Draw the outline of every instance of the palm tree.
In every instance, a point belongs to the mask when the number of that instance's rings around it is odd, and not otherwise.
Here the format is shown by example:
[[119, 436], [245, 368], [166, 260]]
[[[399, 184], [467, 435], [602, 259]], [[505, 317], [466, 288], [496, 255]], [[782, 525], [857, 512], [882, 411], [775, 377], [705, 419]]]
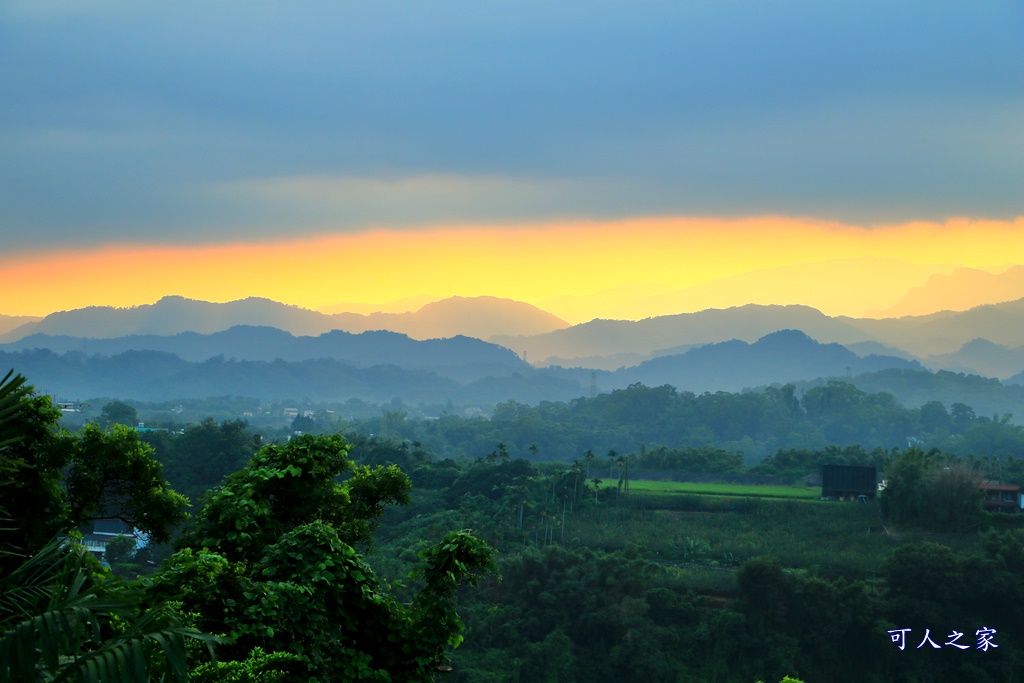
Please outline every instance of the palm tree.
[[[7, 426], [23, 414], [24, 408], [22, 400], [29, 392], [29, 388], [25, 386], [26, 380], [22, 375], [16, 375], [11, 369], [0, 382], [0, 426]], [[0, 456], [2, 456], [17, 439], [10, 438], [0, 442]]]
[[[5, 576], [0, 577], [0, 681], [84, 681], [141, 682], [153, 680], [158, 672], [174, 680], [187, 680], [185, 638], [196, 638], [210, 644], [222, 640], [183, 626], [174, 611], [162, 604], [143, 611], [140, 595], [122, 591], [112, 591], [92, 577], [97, 568], [83, 547], [55, 538]], [[11, 371], [0, 382], [0, 433], [9, 433], [9, 428], [26, 414], [25, 398], [32, 393], [24, 377]], [[0, 441], [0, 477], [10, 477], [15, 468], [7, 453], [17, 438]], [[18, 557], [13, 551], [0, 550], [6, 557]]]
[[585, 478], [590, 480], [590, 466], [596, 456], [594, 455], [593, 451], [588, 449], [584, 454], [583, 458], [586, 463], [586, 469]]
[[579, 460], [574, 460], [572, 464], [573, 465], [572, 472], [574, 477], [573, 496], [572, 500], [573, 508], [578, 496], [578, 487], [580, 479], [581, 471]]
[[210, 645], [220, 639], [183, 626], [174, 610], [162, 604], [146, 610], [140, 608], [140, 596], [134, 593], [109, 591], [91, 576], [96, 567], [83, 547], [55, 539], [0, 581], [0, 680], [20, 681], [149, 682], [162, 673], [164, 678], [180, 681], [188, 680], [185, 638], [199, 639]]
[[[9, 427], [25, 414], [25, 407], [21, 400], [31, 392], [25, 385], [26, 379], [19, 374], [14, 376], [12, 369], [0, 382], [0, 434], [9, 433]], [[17, 461], [12, 461], [8, 454], [11, 446], [19, 441], [19, 437], [9, 437], [0, 441], [0, 481], [12, 481], [12, 474], [17, 471]], [[0, 506], [0, 519], [7, 519], [8, 511]]]

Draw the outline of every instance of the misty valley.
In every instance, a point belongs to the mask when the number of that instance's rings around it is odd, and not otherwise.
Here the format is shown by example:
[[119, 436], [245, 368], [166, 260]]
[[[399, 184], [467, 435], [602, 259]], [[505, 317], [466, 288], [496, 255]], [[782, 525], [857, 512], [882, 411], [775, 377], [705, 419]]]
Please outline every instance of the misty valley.
[[[747, 336], [700, 341], [699, 318], [654, 322], [631, 333], [643, 344], [581, 343], [578, 359], [604, 359], [593, 365], [530, 364], [528, 353], [467, 336], [420, 340], [392, 331], [329, 331], [308, 335], [222, 318], [221, 329], [195, 333], [187, 315], [161, 334], [132, 332], [126, 312], [101, 316], [111, 336], [75, 336], [53, 329], [8, 335], [0, 360], [14, 370], [0, 385], [3, 618], [3, 681], [62, 675], [75, 680], [135, 680], [131, 675], [198, 681], [765, 681], [1020, 681], [1024, 568], [1024, 429], [1014, 411], [1024, 398], [1018, 347], [1007, 346], [997, 375], [963, 371], [976, 339], [938, 365], [940, 343], [954, 345], [943, 322], [929, 338], [919, 320], [900, 347], [894, 331], [841, 344], [822, 334], [828, 317], [816, 316], [818, 338], [794, 326], [807, 310], [744, 308], [731, 311]], [[651, 348], [650, 325], [677, 325], [661, 350]], [[1019, 305], [997, 310], [1004, 346]], [[565, 354], [563, 341], [533, 339], [520, 346]]]
[[1024, 683], [1024, 1], [476, 2], [13, 0], [0, 11], [0, 683]]

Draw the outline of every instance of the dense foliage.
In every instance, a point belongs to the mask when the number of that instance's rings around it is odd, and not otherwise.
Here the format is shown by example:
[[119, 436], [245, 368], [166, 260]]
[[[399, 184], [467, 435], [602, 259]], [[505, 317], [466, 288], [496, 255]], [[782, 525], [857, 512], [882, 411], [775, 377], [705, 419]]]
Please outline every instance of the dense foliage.
[[[373, 468], [353, 465], [342, 436], [309, 436], [261, 448], [245, 466], [214, 491], [178, 543], [180, 549], [153, 574], [132, 587], [110, 576], [74, 540], [76, 526], [87, 520], [114, 516], [163, 543], [183, 514], [187, 500], [166, 486], [160, 464], [135, 431], [114, 422], [107, 431], [91, 424], [75, 435], [56, 429], [58, 415], [47, 399], [34, 396], [20, 377], [0, 382], [0, 484], [5, 502], [35, 501], [36, 507], [4, 509], [9, 519], [2, 532], [4, 571], [0, 576], [0, 676], [5, 680], [147, 681], [157, 678], [256, 681], [428, 681], [447, 666], [448, 652], [462, 641], [463, 624], [455, 610], [456, 590], [493, 568], [492, 549], [468, 532], [453, 532], [423, 551], [415, 582], [420, 587], [413, 603], [398, 602], [388, 583], [378, 579], [354, 546], [369, 547], [377, 521], [387, 506], [407, 502], [410, 480], [392, 464]], [[192, 649], [193, 664], [186, 662], [186, 639], [221, 643], [219, 660]], [[120, 562], [131, 551], [124, 544], [112, 543], [109, 560]]]
[[156, 538], [165, 537], [184, 506], [184, 499], [166, 488], [159, 465], [129, 432], [102, 433], [90, 428], [79, 438], [55, 429], [57, 414], [46, 399], [34, 396], [22, 377], [8, 374], [0, 383], [0, 492], [4, 492], [0, 544], [0, 681], [148, 681], [159, 675], [178, 681], [186, 678], [185, 640], [194, 639], [211, 643], [215, 640], [183, 625], [174, 607], [162, 603], [144, 607], [137, 594], [97, 574], [99, 567], [83, 547], [53, 535], [74, 533], [74, 526], [105, 510], [136, 523]]
[[358, 421], [357, 430], [423, 443], [429, 451], [445, 457], [474, 457], [487, 452], [497, 443], [504, 443], [513, 457], [571, 461], [589, 450], [600, 455], [612, 449], [618, 453], [636, 453], [641, 447], [710, 448], [742, 453], [748, 466], [780, 450], [823, 450], [830, 446], [893, 449], [916, 445], [962, 455], [1020, 457], [1024, 452], [1024, 427], [1011, 423], [1008, 416], [982, 417], [966, 404], [954, 403], [949, 407], [932, 400], [915, 409], [902, 406], [890, 393], [868, 393], [847, 382], [837, 380], [808, 388], [799, 396], [792, 385], [741, 393], [716, 392], [697, 395], [669, 387], [636, 386], [570, 402], [543, 402], [535, 407], [511, 401], [497, 405], [490, 419], [443, 414], [436, 420], [407, 420], [387, 410], [379, 418]]
[[[59, 473], [25, 470], [25, 454], [32, 453], [31, 418], [12, 432], [19, 471], [49, 482], [65, 527], [99, 482], [73, 487], [75, 461], [104, 463], [94, 453], [142, 450], [164, 462], [172, 485], [203, 494], [173, 556], [142, 579], [144, 601], [130, 604], [124, 621], [187, 639], [199, 629], [223, 638], [216, 662], [194, 645], [187, 675], [194, 681], [349, 680], [428, 680], [451, 667], [446, 680], [471, 682], [554, 681], [819, 681], [1015, 681], [1024, 679], [1024, 663], [1017, 654], [1024, 621], [1014, 606], [1024, 588], [1024, 531], [1017, 516], [984, 513], [978, 507], [977, 482], [981, 476], [1024, 484], [1022, 461], [981, 450], [966, 458], [946, 450], [852, 444], [776, 448], [756, 463], [708, 434], [740, 434], [774, 420], [777, 430], [848, 429], [836, 415], [856, 416], [875, 434], [906, 427], [894, 402], [834, 383], [800, 397], [788, 388], [740, 395], [682, 395], [669, 388], [637, 387], [569, 404], [503, 405], [492, 421], [449, 417], [430, 422], [407, 421], [398, 409], [385, 411], [379, 423], [387, 437], [329, 433], [278, 440], [255, 434], [244, 422], [204, 420], [177, 433], [88, 428], [77, 434], [48, 434], [63, 459]], [[875, 465], [889, 484], [877, 503], [862, 504], [684, 493], [629, 486], [635, 478], [652, 475], [754, 482], [813, 478], [823, 464]], [[911, 418], [942, 429], [960, 444], [972, 432], [987, 429], [1013, 443], [1018, 427], [926, 403]], [[474, 445], [464, 458], [438, 457], [426, 439], [431, 433], [458, 434], [458, 443]], [[146, 666], [171, 674], [182, 652], [156, 649], [137, 637]], [[77, 643], [78, 653], [99, 652], [116, 643], [108, 615], [96, 613], [101, 637]], [[120, 571], [147, 572], [124, 547], [113, 549]], [[45, 413], [48, 403], [26, 396], [27, 418]], [[491, 547], [497, 548], [499, 574], [481, 575], [492, 563]], [[553, 463], [555, 437], [571, 456]], [[91, 584], [109, 593], [109, 578]], [[481, 577], [476, 591], [458, 588]], [[759, 415], [768, 402], [774, 417]]]

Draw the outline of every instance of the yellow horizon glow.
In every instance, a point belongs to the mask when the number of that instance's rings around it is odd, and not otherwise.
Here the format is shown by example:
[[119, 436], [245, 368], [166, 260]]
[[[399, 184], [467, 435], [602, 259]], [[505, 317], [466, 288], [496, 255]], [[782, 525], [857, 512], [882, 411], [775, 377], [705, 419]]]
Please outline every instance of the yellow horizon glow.
[[[128, 244], [102, 246], [89, 250], [10, 255], [0, 258], [0, 284], [7, 293], [0, 314], [36, 316], [90, 306], [128, 307], [152, 303], [167, 294], [220, 303], [255, 296], [313, 309], [343, 301], [381, 303], [426, 293], [442, 296], [495, 296], [535, 303], [561, 296], [580, 297], [632, 284], [652, 284], [681, 289], [736, 275], [797, 264], [866, 257], [898, 259], [916, 264], [958, 264], [972, 268], [1024, 262], [1024, 216], [1008, 222], [954, 219], [942, 223], [916, 222], [890, 226], [862, 227], [798, 218], [764, 216], [733, 219], [672, 217], [601, 221], [381, 230], [244, 244], [234, 243], [188, 246]], [[866, 280], [857, 294], [863, 311], [876, 299], [893, 297], [889, 283]], [[573, 323], [586, 313], [551, 310]]]

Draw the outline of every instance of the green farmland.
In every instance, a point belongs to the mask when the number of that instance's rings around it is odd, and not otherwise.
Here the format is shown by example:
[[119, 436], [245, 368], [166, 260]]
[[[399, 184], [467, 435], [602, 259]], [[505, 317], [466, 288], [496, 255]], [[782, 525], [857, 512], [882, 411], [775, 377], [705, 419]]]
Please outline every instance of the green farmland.
[[762, 485], [663, 481], [651, 480], [632, 480], [629, 482], [630, 492], [638, 494], [663, 495], [685, 494], [698, 495], [727, 496], [808, 500], [820, 500], [821, 492], [820, 487], [773, 485]]

